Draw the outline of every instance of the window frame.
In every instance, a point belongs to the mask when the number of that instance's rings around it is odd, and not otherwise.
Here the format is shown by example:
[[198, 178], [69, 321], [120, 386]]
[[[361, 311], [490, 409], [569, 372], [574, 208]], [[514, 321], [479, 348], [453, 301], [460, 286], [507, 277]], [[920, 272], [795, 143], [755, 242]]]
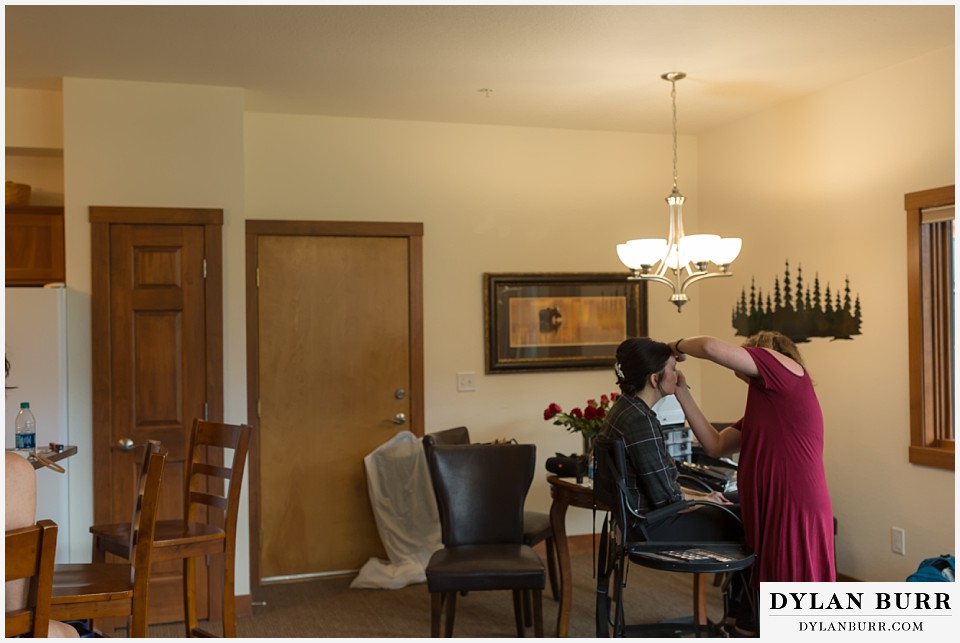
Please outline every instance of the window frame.
[[[951, 366], [948, 372], [951, 381], [943, 382], [936, 377], [935, 368], [923, 358], [938, 341], [952, 334], [954, 321], [950, 315], [946, 315], [947, 322], [927, 319], [924, 312], [923, 287], [922, 212], [929, 209], [955, 205], [955, 185], [906, 194], [904, 200], [907, 223], [907, 281], [909, 376], [910, 437], [909, 458], [910, 463], [945, 469], [955, 470], [955, 443], [951, 433], [944, 432], [953, 428], [953, 372]], [[947, 410], [943, 415], [931, 411], [934, 398], [941, 400], [940, 405]], [[954, 349], [952, 341], [949, 346]]]

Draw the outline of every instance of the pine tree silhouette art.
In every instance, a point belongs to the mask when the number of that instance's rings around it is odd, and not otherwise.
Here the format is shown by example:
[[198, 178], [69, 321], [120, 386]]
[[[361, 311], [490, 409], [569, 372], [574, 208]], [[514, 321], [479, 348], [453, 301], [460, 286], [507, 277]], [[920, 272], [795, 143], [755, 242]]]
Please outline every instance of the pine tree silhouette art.
[[732, 312], [732, 324], [738, 336], [749, 337], [762, 330], [769, 330], [781, 332], [795, 342], [807, 342], [813, 337], [829, 337], [833, 339], [849, 339], [861, 334], [862, 310], [859, 294], [852, 298], [849, 276], [845, 277], [844, 289], [832, 292], [828, 281], [821, 296], [819, 273], [814, 273], [813, 290], [804, 282], [802, 266], [797, 265], [795, 285], [791, 286], [790, 265], [787, 259], [782, 279], [775, 275], [772, 300], [768, 291], [764, 307], [764, 293], [756, 284], [756, 279], [751, 279], [749, 299], [744, 288]]

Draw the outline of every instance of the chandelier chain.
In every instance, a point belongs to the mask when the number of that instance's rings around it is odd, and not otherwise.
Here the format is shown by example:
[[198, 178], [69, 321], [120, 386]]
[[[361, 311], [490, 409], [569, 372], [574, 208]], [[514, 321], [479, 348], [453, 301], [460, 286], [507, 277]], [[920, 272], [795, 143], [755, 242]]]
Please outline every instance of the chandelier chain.
[[673, 191], [676, 192], [678, 187], [678, 152], [677, 129], [677, 116], [676, 93], [676, 81], [671, 79], [672, 119], [673, 145]]

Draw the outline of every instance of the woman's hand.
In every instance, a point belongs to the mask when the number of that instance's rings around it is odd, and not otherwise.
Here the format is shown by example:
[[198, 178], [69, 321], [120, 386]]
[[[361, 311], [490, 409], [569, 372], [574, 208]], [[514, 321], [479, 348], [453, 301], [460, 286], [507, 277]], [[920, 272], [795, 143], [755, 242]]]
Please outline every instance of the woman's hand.
[[[730, 501], [719, 491], [715, 491], [707, 493], [697, 490], [693, 490], [685, 487], [681, 487], [685, 500], [692, 501], [705, 501], [723, 505], [730, 505], [735, 504]], [[695, 509], [696, 507], [691, 508]]]
[[704, 500], [717, 503], [723, 505], [732, 505], [733, 503], [724, 496], [721, 492], [717, 491], [713, 491], [705, 495]]

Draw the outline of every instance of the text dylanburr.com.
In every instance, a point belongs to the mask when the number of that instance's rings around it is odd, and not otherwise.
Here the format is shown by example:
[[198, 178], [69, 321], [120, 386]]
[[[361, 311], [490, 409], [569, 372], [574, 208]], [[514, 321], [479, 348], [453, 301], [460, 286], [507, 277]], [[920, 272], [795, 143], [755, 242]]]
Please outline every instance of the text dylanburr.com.
[[778, 636], [788, 636], [791, 642], [805, 637], [874, 638], [885, 636], [904, 636], [934, 640], [953, 639], [959, 624], [953, 620], [958, 601], [954, 582], [838, 583], [762, 583], [760, 594], [760, 638], [771, 640]]

